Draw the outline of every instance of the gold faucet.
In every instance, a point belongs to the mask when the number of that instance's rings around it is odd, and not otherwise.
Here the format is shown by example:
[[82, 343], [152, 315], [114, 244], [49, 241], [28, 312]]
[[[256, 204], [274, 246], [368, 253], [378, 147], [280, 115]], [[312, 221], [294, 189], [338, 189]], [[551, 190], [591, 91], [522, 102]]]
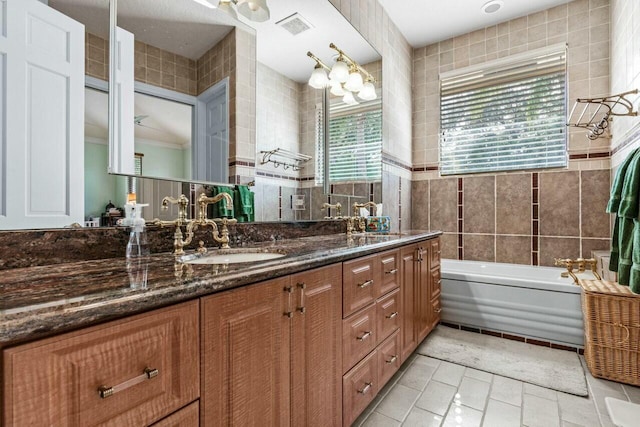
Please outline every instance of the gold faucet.
[[[163, 221], [157, 218], [153, 220], [153, 223], [161, 227], [170, 226], [175, 226], [174, 239], [174, 254], [178, 256], [184, 254], [183, 247], [191, 242], [194, 233], [189, 234], [189, 225], [191, 221], [187, 219], [187, 209], [189, 202], [188, 198], [182, 193], [177, 199], [169, 196], [163, 197], [161, 204], [161, 209], [167, 211], [169, 204], [178, 204], [178, 218], [172, 221]], [[185, 240], [181, 228], [182, 225], [187, 225], [187, 237]]]
[[[220, 193], [213, 197], [208, 197], [203, 193], [198, 197], [199, 213], [198, 218], [194, 230], [196, 229], [198, 225], [207, 226], [211, 226], [212, 230], [212, 235], [215, 241], [221, 244], [221, 248], [225, 249], [229, 249], [229, 231], [227, 225], [237, 223], [237, 219], [219, 218], [211, 219], [207, 218], [207, 206], [210, 204], [214, 204], [224, 199], [229, 210], [233, 210], [233, 198], [227, 193]], [[218, 223], [222, 224], [219, 233], [218, 231]]]
[[[211, 226], [212, 230], [212, 236], [215, 241], [221, 244], [221, 248], [229, 248], [229, 232], [226, 224], [235, 224], [238, 220], [223, 218], [208, 219], [206, 214], [207, 206], [225, 199], [228, 208], [233, 210], [233, 201], [230, 195], [226, 193], [221, 193], [213, 197], [208, 197], [202, 192], [197, 201], [199, 206], [198, 219], [190, 220], [186, 218], [187, 207], [189, 202], [186, 196], [182, 195], [177, 199], [170, 197], [163, 198], [162, 203], [162, 209], [167, 210], [169, 204], [178, 204], [179, 208], [178, 218], [172, 221], [162, 221], [156, 218], [153, 222], [160, 227], [171, 226], [175, 226], [174, 241], [174, 255], [179, 256], [184, 255], [184, 246], [189, 245], [194, 237], [194, 233], [199, 226]], [[184, 224], [186, 227], [186, 238], [184, 238], [181, 228]], [[207, 250], [201, 245], [198, 251], [202, 253]], [[218, 222], [222, 224], [220, 232], [218, 232]]]
[[362, 208], [372, 207], [377, 213], [377, 206], [375, 202], [370, 201], [365, 203], [360, 204], [356, 202], [357, 203], [353, 203], [353, 215], [356, 217], [360, 217], [359, 209]]
[[342, 206], [340, 202], [335, 203], [337, 204], [332, 204], [324, 202], [322, 206], [321, 210], [336, 209], [336, 214], [338, 214], [334, 217], [329, 216], [325, 216], [324, 219], [341, 218], [342, 218], [341, 211]]
[[366, 231], [366, 225], [364, 217], [360, 216], [359, 211], [360, 208], [372, 207], [375, 209], [377, 209], [375, 202], [370, 201], [365, 203], [353, 203], [352, 208], [352, 216], [347, 218], [346, 232], [347, 236], [351, 236], [352, 232], [356, 231], [362, 232]]
[[567, 268], [566, 272], [561, 273], [561, 277], [569, 277], [569, 276], [573, 279], [575, 284], [578, 284], [578, 279], [576, 275], [573, 270], [575, 263], [578, 267], [578, 273], [586, 272], [586, 266], [588, 265], [592, 273], [597, 280], [601, 280], [601, 277], [597, 271], [597, 260], [593, 259], [594, 258], [588, 259], [578, 258], [574, 260], [568, 258], [564, 259], [556, 258], [554, 260], [554, 265], [559, 266], [563, 266]]

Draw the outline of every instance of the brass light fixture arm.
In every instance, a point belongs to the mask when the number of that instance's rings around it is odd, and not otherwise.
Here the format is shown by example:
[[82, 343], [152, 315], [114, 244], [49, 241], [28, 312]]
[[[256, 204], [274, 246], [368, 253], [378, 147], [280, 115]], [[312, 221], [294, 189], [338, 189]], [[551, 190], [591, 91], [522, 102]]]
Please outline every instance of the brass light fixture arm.
[[374, 77], [359, 64], [333, 43], [330, 43], [329, 47], [337, 51], [339, 55], [346, 59], [349, 63], [365, 76], [366, 80], [372, 81], [372, 83], [376, 81]]

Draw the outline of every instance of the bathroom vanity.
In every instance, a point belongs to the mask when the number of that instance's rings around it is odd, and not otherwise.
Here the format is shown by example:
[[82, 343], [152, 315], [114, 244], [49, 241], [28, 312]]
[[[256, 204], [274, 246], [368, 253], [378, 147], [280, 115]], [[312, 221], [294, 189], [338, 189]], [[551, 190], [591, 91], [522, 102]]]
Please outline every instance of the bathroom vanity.
[[439, 320], [439, 232], [408, 232], [401, 235], [326, 235], [259, 244], [263, 249], [286, 253], [281, 259], [253, 264], [199, 265], [176, 263], [170, 254], [151, 255], [144, 263], [146, 284], [138, 282], [139, 274], [123, 259], [91, 261], [51, 266], [6, 270], [0, 282], [4, 297], [0, 306], [0, 342], [2, 349], [2, 419], [5, 426], [40, 425], [155, 425], [160, 426], [235, 425], [350, 426]]

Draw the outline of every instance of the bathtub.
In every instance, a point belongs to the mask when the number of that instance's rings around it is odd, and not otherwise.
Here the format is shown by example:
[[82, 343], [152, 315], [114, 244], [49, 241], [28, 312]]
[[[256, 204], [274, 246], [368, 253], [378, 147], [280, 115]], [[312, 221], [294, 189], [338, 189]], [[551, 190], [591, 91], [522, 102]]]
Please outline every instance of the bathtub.
[[[441, 319], [445, 322], [502, 332], [572, 346], [583, 346], [583, 320], [581, 308], [581, 288], [573, 283], [573, 279], [560, 277], [563, 269], [559, 268], [470, 261], [462, 261], [443, 259], [441, 266], [441, 302], [442, 306]], [[580, 274], [586, 278], [593, 278], [590, 273]]]

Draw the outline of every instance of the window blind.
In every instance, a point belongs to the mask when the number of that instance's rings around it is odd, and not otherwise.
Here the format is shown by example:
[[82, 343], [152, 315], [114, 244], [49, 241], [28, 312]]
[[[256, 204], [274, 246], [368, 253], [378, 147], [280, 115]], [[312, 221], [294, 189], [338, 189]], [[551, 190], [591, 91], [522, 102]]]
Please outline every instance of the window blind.
[[[382, 111], [379, 99], [373, 102], [352, 107], [332, 107], [329, 125], [330, 140], [329, 144], [330, 156], [330, 183], [381, 180], [382, 120]], [[316, 108], [316, 135], [317, 139], [316, 150], [316, 184], [321, 185], [323, 181], [324, 162], [322, 112], [321, 108]]]
[[440, 170], [442, 175], [462, 174], [483, 172], [562, 167], [567, 166], [566, 137], [566, 47], [554, 51], [521, 56], [507, 63], [503, 60], [491, 66], [441, 78], [440, 125]]

